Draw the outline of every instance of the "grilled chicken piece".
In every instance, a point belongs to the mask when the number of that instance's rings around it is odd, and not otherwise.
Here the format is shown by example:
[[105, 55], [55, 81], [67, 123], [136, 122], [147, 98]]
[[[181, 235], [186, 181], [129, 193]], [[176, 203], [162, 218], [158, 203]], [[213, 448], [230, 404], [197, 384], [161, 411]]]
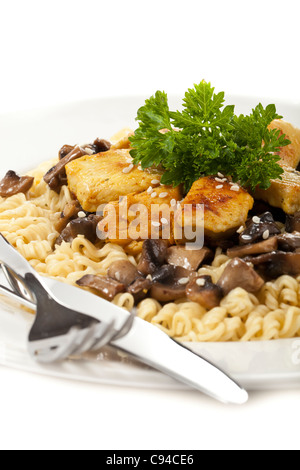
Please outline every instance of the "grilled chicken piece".
[[286, 213], [291, 215], [300, 210], [300, 172], [296, 171], [296, 170], [281, 163], [284, 171], [282, 175], [282, 180], [277, 179], [271, 181], [271, 186], [266, 191], [259, 188], [256, 188], [254, 195], [255, 199], [260, 199], [268, 203], [272, 206], [280, 208]]
[[126, 149], [130, 148], [130, 144], [129, 137], [133, 135], [134, 133], [133, 129], [128, 128], [124, 128], [110, 138], [112, 145], [111, 149]]
[[171, 205], [172, 200], [178, 201], [182, 199], [182, 193], [180, 187], [175, 188], [167, 186], [161, 186], [156, 188], [152, 194], [147, 191], [137, 194], [130, 194], [119, 202], [114, 202], [108, 205], [104, 212], [104, 218], [98, 226], [98, 230], [107, 236], [106, 241], [118, 244], [124, 246], [136, 246], [139, 241], [155, 237], [160, 238], [169, 239], [173, 243], [172, 232], [172, 227], [173, 211]]
[[291, 141], [291, 144], [285, 147], [282, 147], [279, 154], [281, 158], [282, 162], [289, 166], [296, 169], [300, 161], [300, 129], [296, 128], [291, 124], [282, 120], [274, 120], [269, 127], [271, 129], [280, 129], [281, 133], [286, 135], [287, 139]]
[[116, 149], [94, 155], [87, 155], [72, 162], [66, 166], [66, 171], [68, 179], [68, 183], [70, 191], [75, 194], [85, 212], [96, 212], [98, 208], [101, 204], [106, 204], [112, 201], [118, 201], [120, 197], [133, 193], [139, 193], [148, 189], [151, 185], [153, 180], [160, 181], [162, 173], [157, 170], [151, 169], [142, 171], [135, 167], [130, 171], [129, 170], [132, 160], [128, 149]]
[[[190, 205], [190, 208], [186, 208], [183, 219], [184, 227], [191, 227], [196, 231], [195, 217], [196, 205], [203, 205], [204, 211], [204, 221], [200, 222], [200, 227], [204, 225], [204, 234], [206, 238], [214, 240], [231, 236], [247, 219], [248, 213], [253, 207], [254, 200], [247, 191], [239, 187], [237, 191], [231, 189], [238, 186], [232, 186], [228, 181], [221, 183], [216, 181], [215, 177], [202, 177], [194, 183], [190, 191], [182, 203], [182, 208], [186, 205]], [[175, 222], [182, 226], [178, 212], [175, 216]], [[177, 235], [175, 232], [176, 241], [179, 242]], [[185, 237], [183, 241], [187, 241]]]

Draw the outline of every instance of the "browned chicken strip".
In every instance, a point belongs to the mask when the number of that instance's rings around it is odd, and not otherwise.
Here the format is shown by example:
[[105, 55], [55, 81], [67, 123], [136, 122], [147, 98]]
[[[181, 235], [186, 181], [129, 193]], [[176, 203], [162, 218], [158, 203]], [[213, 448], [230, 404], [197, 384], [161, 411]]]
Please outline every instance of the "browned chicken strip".
[[[194, 214], [198, 205], [203, 205], [204, 211], [204, 233], [207, 238], [216, 239], [232, 235], [240, 226], [244, 224], [247, 218], [249, 210], [253, 207], [254, 200], [248, 192], [239, 186], [231, 183], [227, 180], [220, 183], [219, 179], [212, 176], [210, 177], [202, 177], [194, 183], [190, 191], [181, 204], [182, 208], [186, 205], [190, 205], [190, 208], [186, 208], [183, 222], [185, 226], [196, 224]], [[176, 220], [178, 222], [178, 213]]]
[[96, 212], [99, 206], [114, 201], [118, 201], [120, 197], [133, 193], [140, 193], [148, 189], [156, 180], [159, 185], [162, 174], [160, 171], [153, 169], [143, 171], [133, 165], [129, 149], [114, 149], [106, 152], [90, 156], [88, 155], [73, 161], [66, 166], [66, 171], [68, 179], [68, 185], [71, 192], [75, 194], [81, 205], [84, 210], [90, 212]]
[[280, 129], [281, 133], [286, 135], [287, 139], [291, 141], [291, 144], [285, 147], [282, 147], [279, 154], [281, 158], [282, 162], [289, 166], [296, 169], [300, 161], [300, 129], [296, 128], [291, 124], [285, 121], [281, 120], [274, 120], [269, 127], [271, 129]]
[[281, 164], [284, 170], [282, 176], [282, 180], [272, 180], [270, 188], [263, 190], [259, 188], [255, 189], [254, 197], [269, 203], [272, 206], [280, 208], [284, 210], [284, 212], [291, 215], [300, 210], [300, 173], [294, 169], [283, 164]]

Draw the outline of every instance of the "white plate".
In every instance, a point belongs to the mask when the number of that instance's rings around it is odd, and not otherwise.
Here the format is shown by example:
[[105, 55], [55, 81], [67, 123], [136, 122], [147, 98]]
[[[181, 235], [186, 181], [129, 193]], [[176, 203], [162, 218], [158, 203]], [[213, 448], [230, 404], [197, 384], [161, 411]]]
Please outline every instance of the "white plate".
[[[74, 144], [92, 140], [97, 136], [107, 138], [123, 127], [135, 127], [134, 121], [138, 107], [144, 103], [144, 97], [130, 97], [128, 98], [98, 99], [40, 110], [0, 115], [0, 148], [1, 152], [0, 173], [4, 174], [8, 169], [23, 171], [33, 168], [43, 161], [53, 158], [64, 143]], [[99, 356], [67, 361], [50, 366], [42, 366], [35, 363], [26, 352], [26, 336], [32, 321], [32, 316], [0, 299], [0, 364], [37, 373], [59, 377], [106, 384], [124, 385], [151, 388], [163, 388], [182, 389], [186, 387], [159, 373], [126, 358], [120, 358], [108, 350]], [[295, 387], [300, 387], [300, 338], [265, 342], [235, 343], [189, 343], [188, 346], [223, 368], [249, 390]], [[279, 113], [295, 125], [300, 126], [300, 105], [259, 98], [235, 97], [227, 97], [227, 103], [236, 103], [238, 112], [248, 113], [260, 100], [265, 104], [275, 101]], [[179, 104], [179, 99], [173, 97], [169, 100], [173, 109]]]

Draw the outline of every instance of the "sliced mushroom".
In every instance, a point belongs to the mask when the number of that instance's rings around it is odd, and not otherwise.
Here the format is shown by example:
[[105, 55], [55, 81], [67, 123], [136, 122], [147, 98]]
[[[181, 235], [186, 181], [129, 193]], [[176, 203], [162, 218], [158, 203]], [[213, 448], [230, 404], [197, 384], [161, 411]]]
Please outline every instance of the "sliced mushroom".
[[90, 147], [96, 154], [98, 153], [102, 153], [110, 150], [111, 146], [111, 143], [108, 141], [104, 139], [101, 139], [97, 138]]
[[65, 166], [72, 161], [77, 159], [87, 154], [82, 147], [76, 146], [72, 151], [63, 158], [53, 167], [44, 175], [44, 180], [49, 186], [52, 190], [59, 191], [62, 185], [66, 184], [67, 180], [66, 177]]
[[20, 177], [13, 171], [11, 170], [6, 173], [5, 177], [1, 180], [0, 185], [0, 197], [9, 197], [21, 193], [26, 193], [32, 186], [34, 182], [34, 178], [29, 176]]
[[177, 245], [179, 246], [173, 246], [169, 248], [168, 247], [166, 260], [169, 264], [182, 267], [191, 271], [196, 271], [202, 263], [210, 257], [212, 257], [212, 251], [205, 247], [199, 250], [188, 250], [183, 246]]
[[229, 292], [238, 287], [242, 288], [251, 293], [254, 293], [260, 290], [264, 286], [264, 281], [247, 262], [238, 258], [234, 258], [229, 262], [217, 284], [218, 286], [222, 288], [224, 295], [227, 295]]
[[55, 242], [55, 245], [59, 245], [58, 246], [62, 245], [63, 242], [70, 243], [74, 240], [73, 239], [71, 232], [70, 224], [68, 224], [66, 228], [62, 230], [62, 231], [58, 237]]
[[61, 214], [59, 221], [56, 223], [55, 228], [60, 234], [66, 227], [71, 220], [78, 215], [79, 212], [82, 211], [82, 208], [79, 202], [80, 201], [75, 200], [68, 203], [67, 203], [62, 213]]
[[154, 240], [148, 239], [143, 244], [142, 255], [138, 267], [138, 271], [145, 275], [152, 274], [161, 266], [162, 266], [165, 261], [167, 254], [168, 242], [165, 240]]
[[241, 245], [253, 243], [263, 240], [265, 235], [269, 236], [276, 235], [282, 233], [276, 224], [272, 215], [270, 212], [267, 212], [262, 215], [258, 217], [254, 217], [247, 222], [247, 227], [240, 235], [239, 240]]
[[86, 275], [76, 282], [76, 284], [82, 287], [87, 287], [93, 289], [105, 299], [111, 301], [113, 300], [116, 295], [120, 293], [125, 292], [125, 288], [124, 284], [118, 282], [110, 278], [94, 275]]
[[59, 150], [58, 157], [59, 155], [59, 160], [61, 160], [65, 157], [71, 152], [75, 149], [75, 146], [65, 145]]
[[70, 222], [71, 235], [75, 239], [79, 235], [84, 235], [84, 237], [92, 243], [95, 243], [97, 239], [97, 226], [101, 218], [101, 217], [92, 214], [87, 217], [82, 218], [78, 218]]
[[295, 232], [291, 233], [285, 233], [277, 237], [279, 249], [283, 251], [294, 251], [300, 248], [300, 232]]
[[231, 258], [236, 258], [234, 257], [242, 258], [246, 256], [264, 253], [268, 253], [278, 249], [278, 241], [277, 237], [272, 237], [267, 240], [253, 244], [238, 246], [231, 248], [227, 249], [227, 256]]
[[71, 221], [68, 225], [62, 232], [56, 241], [56, 244], [60, 246], [63, 241], [70, 242], [74, 239], [79, 235], [84, 235], [84, 237], [92, 243], [95, 243], [97, 240], [97, 226], [101, 218], [101, 217], [92, 214], [88, 216], [83, 218], [78, 218]]
[[152, 285], [152, 283], [150, 279], [146, 279], [141, 277], [138, 277], [127, 289], [128, 293], [129, 293], [134, 296], [135, 302], [137, 303], [143, 300], [147, 295]]
[[278, 251], [267, 254], [261, 255], [257, 257], [249, 257], [244, 260], [251, 262], [266, 279], [275, 279], [282, 275], [286, 274], [291, 276], [300, 274], [300, 253], [297, 252], [293, 253], [288, 253], [281, 251]]
[[127, 287], [134, 283], [139, 277], [139, 274], [137, 269], [130, 261], [126, 260], [118, 260], [113, 263], [109, 268], [107, 273], [109, 277], [123, 284]]
[[[111, 143], [106, 140], [97, 138], [93, 143], [86, 145], [82, 146], [83, 151], [84, 150], [88, 149], [92, 151], [93, 154], [101, 153], [110, 150], [111, 146]], [[59, 160], [61, 160], [74, 150], [76, 146], [64, 145], [59, 151]]]
[[187, 296], [190, 301], [196, 302], [203, 306], [205, 309], [210, 310], [218, 306], [223, 296], [223, 292], [220, 286], [213, 284], [211, 276], [202, 276], [194, 278], [190, 281], [186, 288], [186, 292]]
[[288, 215], [287, 214], [285, 227], [287, 232], [291, 233], [295, 231], [298, 232], [300, 232], [300, 212], [297, 212], [293, 215]]
[[168, 302], [172, 301], [177, 300], [186, 296], [186, 287], [192, 277], [192, 273], [184, 268], [170, 265], [165, 265], [154, 273], [152, 277], [153, 283], [150, 293], [151, 297], [161, 302]]
[[163, 266], [155, 271], [152, 275], [152, 280], [153, 282], [164, 283], [169, 284], [167, 283], [172, 283], [176, 282], [181, 279], [191, 278], [189, 277], [193, 274], [185, 268], [172, 265], [163, 265]]

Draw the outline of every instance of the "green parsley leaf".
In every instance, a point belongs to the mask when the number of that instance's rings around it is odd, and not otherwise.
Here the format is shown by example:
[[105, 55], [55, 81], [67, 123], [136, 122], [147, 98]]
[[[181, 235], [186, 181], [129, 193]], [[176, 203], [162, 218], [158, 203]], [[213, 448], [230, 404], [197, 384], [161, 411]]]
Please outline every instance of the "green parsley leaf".
[[244, 187], [254, 189], [257, 185], [266, 190], [270, 185], [272, 179], [280, 178], [283, 171], [278, 163], [280, 159], [278, 155], [279, 149], [291, 143], [277, 129], [269, 130], [268, 126], [273, 120], [283, 118], [277, 114], [275, 104], [270, 104], [265, 108], [259, 103], [249, 116], [233, 114], [235, 107], [231, 105], [224, 106], [225, 98], [224, 92], [216, 93], [210, 83], [203, 81], [187, 91], [183, 100], [183, 110], [174, 112], [169, 109], [167, 93], [159, 91], [146, 101], [144, 105], [138, 111], [136, 119], [139, 123], [139, 127], [130, 139], [132, 147], [131, 154], [135, 164], [141, 163], [143, 169], [160, 165], [165, 170], [161, 183], [176, 186], [183, 184], [187, 192], [194, 182], [202, 176], [214, 175], [219, 172], [232, 177], [234, 181], [239, 181]]

